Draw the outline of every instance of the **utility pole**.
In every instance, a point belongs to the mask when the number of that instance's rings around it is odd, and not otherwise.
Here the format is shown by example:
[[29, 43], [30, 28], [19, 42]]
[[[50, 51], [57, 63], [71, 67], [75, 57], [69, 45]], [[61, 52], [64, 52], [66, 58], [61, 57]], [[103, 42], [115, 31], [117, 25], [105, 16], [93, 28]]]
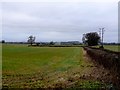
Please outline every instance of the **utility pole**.
[[105, 28], [98, 28], [100, 29], [99, 33], [101, 38], [101, 44], [103, 48], [103, 35], [105, 30], [103, 29]]
[[99, 32], [100, 40], [100, 44], [101, 46], [101, 29], [99, 28], [100, 29]]

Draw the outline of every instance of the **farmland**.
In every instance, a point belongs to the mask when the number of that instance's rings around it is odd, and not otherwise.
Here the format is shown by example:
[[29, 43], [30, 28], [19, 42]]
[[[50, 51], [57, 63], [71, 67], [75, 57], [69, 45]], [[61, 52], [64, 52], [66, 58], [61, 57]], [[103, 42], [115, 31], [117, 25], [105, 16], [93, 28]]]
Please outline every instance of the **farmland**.
[[118, 52], [120, 48], [120, 46], [116, 45], [104, 45], [105, 49], [112, 50], [113, 51], [117, 51]]
[[[119, 52], [120, 48], [120, 45], [104, 45], [104, 49], [107, 49], [112, 51]], [[99, 48], [99, 44], [98, 46], [92, 46], [98, 48]]]
[[2, 51], [2, 80], [3, 88], [46, 88], [51, 87], [49, 88], [64, 87], [62, 88], [66, 87], [70, 88], [71, 87], [75, 87], [94, 88], [101, 87], [102, 83], [98, 81], [90, 78], [85, 79], [83, 77], [86, 73], [89, 74], [94, 66], [92, 62], [87, 61], [85, 57], [84, 58], [84, 53], [81, 47], [27, 47], [27, 45], [23, 45], [7, 44], [3, 44]]

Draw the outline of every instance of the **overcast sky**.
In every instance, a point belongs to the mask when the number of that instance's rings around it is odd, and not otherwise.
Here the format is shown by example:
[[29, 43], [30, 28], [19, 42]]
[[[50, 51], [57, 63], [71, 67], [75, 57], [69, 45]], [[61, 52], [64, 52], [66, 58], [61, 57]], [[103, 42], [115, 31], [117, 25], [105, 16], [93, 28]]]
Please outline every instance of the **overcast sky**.
[[84, 33], [93, 32], [98, 32], [100, 27], [105, 27], [104, 37], [104, 41], [107, 42], [117, 42], [118, 40], [118, 3], [108, 2], [65, 2], [16, 2], [2, 2], [1, 4], [0, 13], [2, 10], [2, 39], [6, 40], [7, 41], [27, 41], [27, 38], [31, 35], [35, 36], [36, 37], [36, 41], [80, 41], [81, 43], [82, 36]]

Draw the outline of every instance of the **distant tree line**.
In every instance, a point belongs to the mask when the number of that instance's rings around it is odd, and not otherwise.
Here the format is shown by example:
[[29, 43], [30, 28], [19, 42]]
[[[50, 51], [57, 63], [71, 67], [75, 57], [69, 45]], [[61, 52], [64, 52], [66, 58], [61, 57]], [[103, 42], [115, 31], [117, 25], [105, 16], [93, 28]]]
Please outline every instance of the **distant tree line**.
[[[4, 40], [3, 39], [0, 43], [4, 43], [8, 44], [6, 43], [11, 44], [30, 44], [32, 46], [33, 45], [38, 46], [43, 45], [41, 46], [45, 46], [48, 45], [46, 46], [51, 45], [58, 45], [56, 46], [63, 45], [79, 45], [83, 44], [78, 41], [74, 41], [62, 42], [52, 42], [54, 41], [48, 42], [35, 42], [35, 38], [36, 40], [35, 36], [30, 35], [28, 38], [27, 42], [7, 42]], [[89, 33], [83, 34], [82, 41], [84, 45], [91, 46], [100, 45], [101, 43], [101, 39], [97, 32], [91, 32]], [[110, 43], [103, 43], [103, 45], [120, 45], [120, 43], [117, 43], [114, 42]]]

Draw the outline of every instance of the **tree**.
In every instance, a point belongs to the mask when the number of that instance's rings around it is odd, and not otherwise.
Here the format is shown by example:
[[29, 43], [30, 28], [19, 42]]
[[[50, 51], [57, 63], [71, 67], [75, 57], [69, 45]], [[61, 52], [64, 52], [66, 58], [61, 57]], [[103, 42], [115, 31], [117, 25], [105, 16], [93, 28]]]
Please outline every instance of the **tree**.
[[2, 43], [5, 43], [5, 40], [2, 40]]
[[54, 42], [52, 41], [48, 44], [53, 45], [54, 45]]
[[100, 37], [97, 32], [91, 32], [89, 33], [83, 34], [83, 38], [82, 39], [83, 43], [88, 45], [89, 46], [93, 46], [98, 45], [98, 44], [100, 41]]
[[32, 35], [28, 37], [28, 43], [30, 43], [32, 45], [35, 41], [35, 37], [33, 37]]

